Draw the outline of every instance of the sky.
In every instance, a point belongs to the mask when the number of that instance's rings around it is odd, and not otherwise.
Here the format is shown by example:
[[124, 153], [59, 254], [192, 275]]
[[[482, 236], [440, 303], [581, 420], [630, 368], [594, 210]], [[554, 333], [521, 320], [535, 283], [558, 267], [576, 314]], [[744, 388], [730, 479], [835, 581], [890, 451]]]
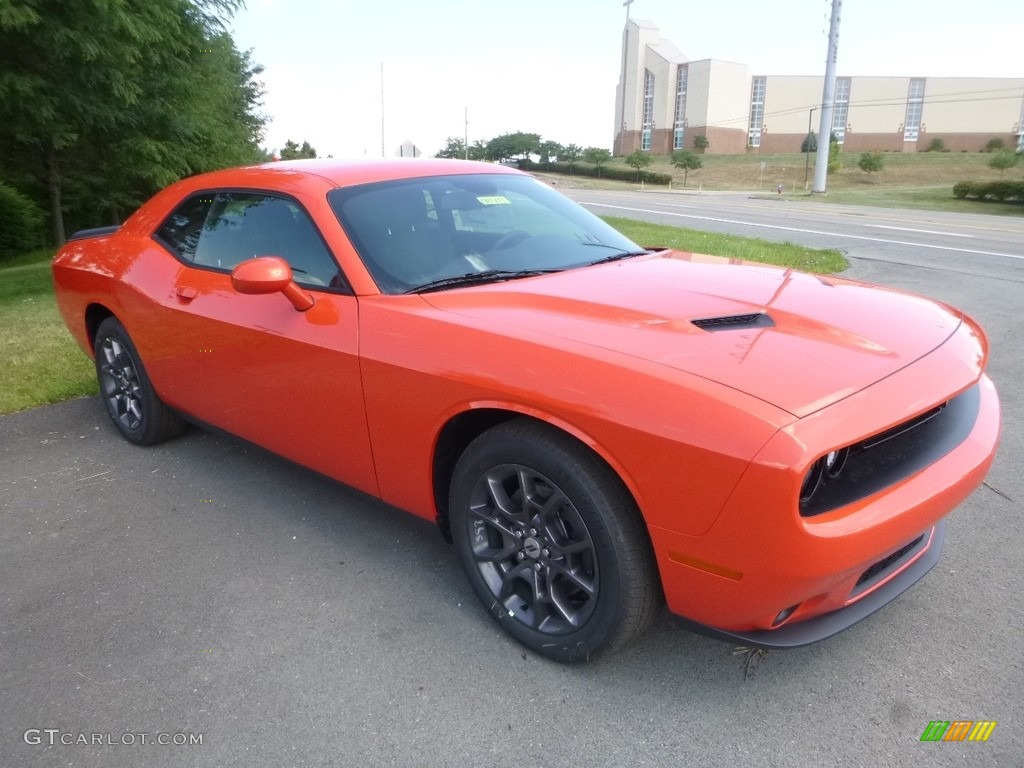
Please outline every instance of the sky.
[[[621, 0], [249, 0], [228, 24], [237, 46], [264, 67], [265, 96], [262, 110], [269, 118], [264, 147], [278, 150], [288, 140], [309, 141], [322, 157], [393, 157], [407, 139], [428, 156], [442, 148], [447, 137], [465, 136], [467, 115], [469, 143], [516, 131], [539, 133], [544, 140], [611, 148], [615, 93], [621, 62], [621, 36], [627, 13]], [[1024, 77], [1024, 2], [1020, 0], [846, 0], [842, 5], [837, 74], [841, 76]], [[731, 0], [699, 3], [676, 0], [635, 0], [628, 10], [633, 18], [648, 20], [690, 60], [713, 58], [747, 64], [752, 75], [824, 75], [831, 0]]]

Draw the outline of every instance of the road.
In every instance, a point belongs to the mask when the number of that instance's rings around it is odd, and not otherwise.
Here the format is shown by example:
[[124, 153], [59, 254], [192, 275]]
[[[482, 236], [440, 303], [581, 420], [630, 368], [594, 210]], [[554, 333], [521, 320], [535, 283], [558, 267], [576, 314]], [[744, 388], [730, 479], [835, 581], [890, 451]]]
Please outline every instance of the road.
[[567, 189], [565, 193], [599, 215], [613, 215], [708, 231], [790, 242], [816, 248], [841, 248], [853, 257], [919, 266], [958, 262], [951, 272], [968, 267], [971, 273], [1003, 278], [1008, 274], [1024, 282], [1024, 217], [955, 214], [936, 212], [826, 205], [819, 202], [738, 194], [646, 193]]
[[[876, 615], [827, 642], [754, 660], [747, 678], [731, 646], [686, 633], [667, 615], [639, 645], [589, 666], [562, 667], [530, 656], [494, 629], [461, 577], [454, 555], [429, 525], [251, 448], [197, 431], [153, 449], [135, 449], [116, 436], [95, 399], [78, 400], [0, 418], [0, 766], [657, 766], [698, 765], [816, 768], [824, 766], [1021, 766], [1024, 753], [1024, 655], [1021, 650], [1024, 448], [1020, 309], [1024, 271], [1022, 221], [860, 209], [855, 212], [772, 201], [585, 192], [587, 202], [696, 227], [735, 227], [737, 232], [847, 249], [854, 277], [926, 293], [966, 308], [984, 323], [992, 340], [992, 373], [1003, 399], [1005, 422], [1002, 448], [987, 483], [952, 515], [943, 560], [922, 583]], [[989, 743], [920, 743], [929, 720], [981, 719], [998, 721]], [[202, 738], [201, 746], [141, 744], [142, 732], [150, 743], [163, 734]]]

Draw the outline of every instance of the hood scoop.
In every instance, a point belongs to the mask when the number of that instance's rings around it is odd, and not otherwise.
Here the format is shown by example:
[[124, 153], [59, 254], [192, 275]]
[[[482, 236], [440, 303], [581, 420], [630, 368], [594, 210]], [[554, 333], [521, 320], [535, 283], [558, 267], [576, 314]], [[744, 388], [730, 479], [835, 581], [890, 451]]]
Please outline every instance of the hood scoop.
[[776, 324], [768, 314], [762, 312], [758, 313], [752, 313], [695, 319], [690, 322], [697, 327], [710, 332], [732, 330], [772, 327]]

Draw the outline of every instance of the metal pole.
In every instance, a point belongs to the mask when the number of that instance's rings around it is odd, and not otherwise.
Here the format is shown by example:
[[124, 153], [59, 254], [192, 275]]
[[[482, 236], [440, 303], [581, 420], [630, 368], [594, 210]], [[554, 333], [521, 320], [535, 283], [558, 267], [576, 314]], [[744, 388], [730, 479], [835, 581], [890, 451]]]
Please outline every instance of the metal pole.
[[807, 133], [805, 141], [805, 176], [804, 180], [805, 188], [805, 192], [807, 186], [809, 171], [809, 165], [810, 143], [812, 119], [813, 113], [819, 107], [811, 107], [809, 112]]
[[380, 68], [381, 94], [381, 157], [385, 159], [385, 140], [384, 136], [385, 128], [384, 91], [384, 64], [382, 60]]
[[[627, 63], [629, 43], [629, 31], [628, 26], [630, 19], [630, 6], [633, 0], [627, 0], [623, 4], [626, 9], [626, 21], [623, 32], [622, 68], [621, 66], [620, 85], [619, 113], [617, 119], [619, 143], [619, 149], [622, 150], [622, 139], [626, 124], [626, 117], [625, 113], [626, 105], [626, 95]], [[613, 155], [616, 150], [615, 141], [615, 137], [613, 137]]]
[[464, 146], [465, 154], [465, 159], [468, 160], [469, 159], [468, 154], [468, 107], [465, 107], [465, 113], [464, 117], [465, 121], [465, 142]]
[[828, 48], [819, 133], [814, 181], [812, 188], [812, 193], [825, 193], [829, 151], [834, 108], [837, 54], [841, 8], [842, 4], [841, 0], [832, 0], [832, 12], [830, 26]]

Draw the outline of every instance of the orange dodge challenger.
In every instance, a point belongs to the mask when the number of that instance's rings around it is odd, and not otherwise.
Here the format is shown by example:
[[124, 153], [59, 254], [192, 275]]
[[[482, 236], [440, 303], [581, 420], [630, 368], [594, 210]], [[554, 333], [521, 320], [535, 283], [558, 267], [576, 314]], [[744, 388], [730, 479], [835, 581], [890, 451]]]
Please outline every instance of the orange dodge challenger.
[[471, 585], [497, 623], [530, 650], [559, 661], [582, 661], [620, 646], [643, 631], [664, 604], [698, 630], [759, 647], [793, 647], [826, 638], [870, 614], [918, 581], [940, 557], [945, 517], [981, 483], [994, 456], [1001, 421], [997, 394], [986, 373], [986, 336], [973, 320], [951, 307], [893, 290], [766, 266], [701, 263], [682, 253], [641, 248], [548, 186], [509, 167], [455, 161], [419, 160], [399, 162], [294, 161], [216, 172], [184, 180], [164, 189], [120, 226], [78, 232], [56, 257], [53, 269], [59, 307], [72, 334], [95, 361], [102, 399], [116, 429], [133, 444], [150, 445], [180, 433], [187, 421], [220, 429], [436, 523], [453, 544]]

